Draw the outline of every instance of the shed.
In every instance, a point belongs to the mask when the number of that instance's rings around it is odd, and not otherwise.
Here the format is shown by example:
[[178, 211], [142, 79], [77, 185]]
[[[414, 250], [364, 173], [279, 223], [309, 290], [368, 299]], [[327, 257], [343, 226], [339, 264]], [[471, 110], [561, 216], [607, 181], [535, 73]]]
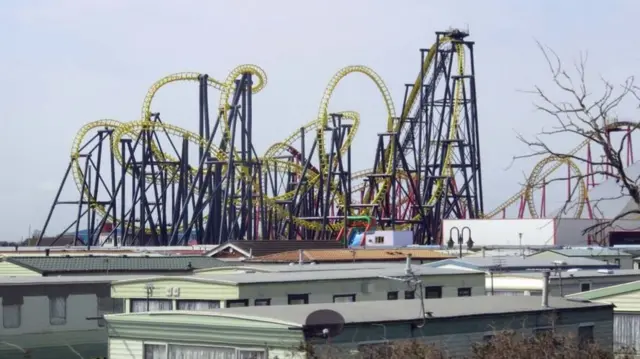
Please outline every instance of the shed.
[[231, 265], [214, 258], [198, 256], [145, 256], [141, 257], [137, 256], [130, 257], [126, 256], [115, 257], [111, 256], [68, 256], [40, 257], [4, 257], [0, 265], [0, 275], [38, 275], [42, 276], [67, 275], [140, 274], [187, 274], [197, 269], [208, 268], [220, 266], [228, 266]]
[[313, 339], [306, 323], [310, 314], [320, 310], [331, 310], [341, 315], [344, 320], [344, 329], [331, 338], [330, 345], [349, 353], [374, 345], [383, 345], [390, 341], [415, 339], [438, 345], [454, 356], [470, 355], [472, 343], [481, 342], [494, 334], [495, 330], [512, 329], [527, 335], [554, 329], [560, 332], [593, 338], [602, 348], [611, 347], [613, 311], [612, 305], [568, 300], [560, 298], [549, 298], [549, 306], [542, 306], [539, 297], [481, 297], [435, 299], [430, 301], [425, 313], [420, 312], [420, 305], [394, 305], [392, 311], [388, 301], [377, 301], [350, 303], [313, 304], [301, 306], [288, 306], [229, 308], [205, 312], [191, 312], [185, 311], [120, 314], [107, 316], [110, 354], [110, 359], [139, 359], [145, 352], [154, 355], [203, 351], [210, 355], [228, 355], [233, 358], [251, 354], [256, 358], [307, 358], [299, 349], [304, 343], [317, 345], [320, 349], [328, 344], [326, 339]]
[[614, 312], [614, 343], [617, 348], [623, 347], [633, 348], [640, 353], [640, 280], [627, 283], [596, 289], [590, 291], [572, 294], [566, 297], [569, 298], [584, 300], [588, 300], [593, 302], [611, 304], [615, 305]]
[[552, 260], [566, 258], [590, 258], [618, 265], [620, 269], [633, 269], [633, 256], [619, 249], [604, 247], [587, 247], [583, 248], [575, 248], [553, 249], [546, 250], [530, 255], [531, 258], [548, 259]]
[[351, 271], [340, 270], [233, 274], [219, 275], [169, 276], [119, 281], [113, 284], [111, 294], [112, 298], [122, 298], [126, 300], [127, 311], [134, 312], [159, 310], [212, 308], [238, 306], [258, 306], [288, 304], [328, 303], [343, 301], [400, 300], [424, 297], [430, 298], [485, 295], [485, 274], [481, 272], [416, 267], [414, 271], [415, 278], [423, 281], [424, 291], [416, 291], [416, 287], [409, 286], [404, 280], [411, 278], [405, 276], [404, 268], [366, 269]]

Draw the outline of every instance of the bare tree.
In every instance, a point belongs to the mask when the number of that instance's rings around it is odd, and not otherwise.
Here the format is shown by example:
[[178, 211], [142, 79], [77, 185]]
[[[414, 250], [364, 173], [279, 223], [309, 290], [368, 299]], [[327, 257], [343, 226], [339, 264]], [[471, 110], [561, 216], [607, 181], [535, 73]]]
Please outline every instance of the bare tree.
[[[640, 215], [640, 179], [627, 174], [623, 149], [630, 136], [638, 130], [640, 123], [632, 120], [621, 120], [618, 112], [631, 101], [635, 110], [638, 106], [640, 88], [635, 84], [633, 75], [617, 86], [601, 77], [601, 89], [597, 92], [587, 87], [586, 72], [587, 55], [582, 53], [570, 72], [565, 69], [562, 62], [555, 51], [538, 43], [549, 69], [553, 86], [552, 90], [544, 90], [539, 86], [528, 92], [535, 95], [534, 105], [537, 110], [551, 117], [555, 124], [549, 129], [541, 132], [531, 140], [518, 136], [532, 151], [528, 155], [514, 157], [515, 159], [527, 157], [546, 156], [559, 161], [569, 161], [595, 168], [590, 174], [597, 175], [604, 175], [615, 180], [619, 187], [619, 193], [613, 193], [611, 197], [590, 199], [591, 206], [597, 206], [597, 202], [625, 197], [633, 201], [634, 205], [610, 218], [606, 218], [584, 229], [583, 234], [601, 234], [616, 222], [634, 215]], [[572, 180], [573, 184], [569, 197], [560, 210], [557, 215], [561, 216], [567, 214], [576, 205], [584, 204], [584, 199], [578, 196], [580, 186], [584, 187], [583, 182], [588, 174], [583, 173], [550, 180], [546, 182]], [[590, 146], [602, 154], [602, 158], [594, 159], [582, 154], [577, 150], [572, 151], [556, 149], [549, 139], [557, 137], [556, 143], [565, 143], [570, 142], [583, 143], [590, 142]], [[611, 140], [610, 132], [624, 126], [629, 129], [619, 141]], [[528, 183], [529, 187], [537, 184]], [[555, 90], [559, 95], [552, 94]]]
[[43, 232], [39, 229], [36, 229], [32, 231], [31, 238], [32, 238], [36, 239], [39, 238], [42, 233]]

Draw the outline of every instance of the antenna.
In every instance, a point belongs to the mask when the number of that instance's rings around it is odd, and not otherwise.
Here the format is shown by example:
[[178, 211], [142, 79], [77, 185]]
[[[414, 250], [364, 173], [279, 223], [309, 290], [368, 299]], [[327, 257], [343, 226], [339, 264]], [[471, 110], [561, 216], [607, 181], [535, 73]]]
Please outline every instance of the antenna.
[[308, 315], [305, 321], [305, 331], [307, 336], [314, 337], [318, 337], [327, 339], [338, 335], [343, 331], [345, 322], [344, 317], [339, 313], [335, 311], [326, 309], [322, 309], [313, 312]]

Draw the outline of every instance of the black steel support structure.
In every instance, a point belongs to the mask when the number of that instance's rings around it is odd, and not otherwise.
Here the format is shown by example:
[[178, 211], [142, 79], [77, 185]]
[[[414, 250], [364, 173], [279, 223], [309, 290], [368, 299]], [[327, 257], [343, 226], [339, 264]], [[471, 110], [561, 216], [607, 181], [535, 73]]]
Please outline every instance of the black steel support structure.
[[[415, 242], [419, 244], [441, 244], [442, 236], [441, 229], [443, 219], [454, 218], [479, 218], [483, 211], [481, 170], [473, 50], [473, 43], [465, 40], [467, 34], [459, 31], [437, 32], [437, 42], [431, 50], [421, 50], [420, 81], [407, 86], [402, 116], [397, 120], [396, 132], [380, 134], [373, 173], [369, 176], [367, 194], [363, 206], [369, 206], [380, 227], [394, 229], [399, 225], [413, 229]], [[377, 191], [384, 191], [384, 196], [376, 196]], [[419, 93], [412, 98], [411, 92]], [[458, 56], [458, 52], [463, 52], [463, 56]]]
[[[349, 216], [368, 215], [375, 218], [379, 229], [412, 230], [416, 244], [442, 243], [442, 220], [450, 218], [479, 218], [483, 212], [481, 170], [473, 42], [466, 40], [467, 34], [458, 31], [436, 32], [437, 41], [430, 50], [421, 50], [419, 78], [406, 87], [403, 108], [392, 129], [378, 135], [373, 170], [365, 175], [354, 171], [349, 140], [354, 124], [350, 115], [330, 114], [325, 128], [318, 121], [307, 125], [285, 143], [275, 144], [269, 156], [259, 155], [254, 147], [252, 74], [246, 73], [236, 78], [227, 103], [210, 114], [208, 75], [199, 75], [198, 126], [195, 134], [162, 123], [158, 113], [138, 123], [95, 129], [96, 135], [85, 142], [71, 160], [44, 226], [39, 243], [48, 229], [53, 213], [63, 204], [74, 204], [74, 221], [56, 237], [71, 235], [85, 245], [141, 245], [170, 246], [192, 244], [218, 244], [233, 240], [336, 240], [342, 227], [347, 225]], [[62, 188], [72, 174], [79, 184], [75, 201], [62, 201]], [[319, 153], [323, 142], [325, 153]]]

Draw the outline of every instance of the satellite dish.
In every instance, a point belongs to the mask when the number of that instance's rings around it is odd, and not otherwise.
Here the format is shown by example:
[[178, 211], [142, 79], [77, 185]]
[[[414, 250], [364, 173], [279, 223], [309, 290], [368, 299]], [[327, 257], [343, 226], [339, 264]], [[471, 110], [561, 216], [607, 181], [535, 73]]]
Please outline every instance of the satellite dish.
[[334, 310], [322, 309], [313, 312], [306, 317], [305, 324], [305, 330], [306, 334], [312, 337], [330, 338], [339, 335], [343, 330], [345, 321], [342, 315]]

